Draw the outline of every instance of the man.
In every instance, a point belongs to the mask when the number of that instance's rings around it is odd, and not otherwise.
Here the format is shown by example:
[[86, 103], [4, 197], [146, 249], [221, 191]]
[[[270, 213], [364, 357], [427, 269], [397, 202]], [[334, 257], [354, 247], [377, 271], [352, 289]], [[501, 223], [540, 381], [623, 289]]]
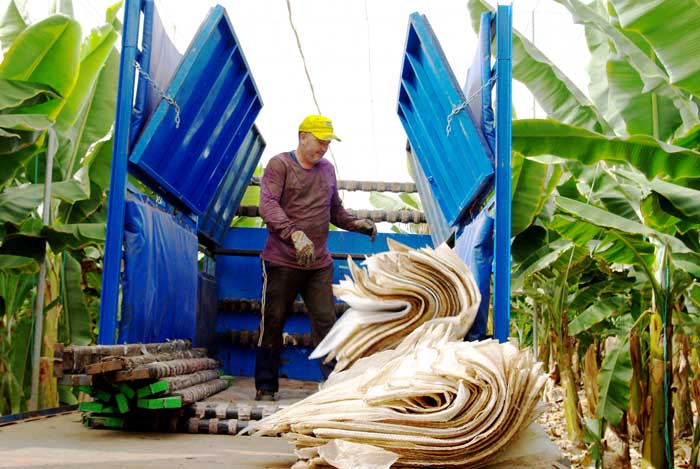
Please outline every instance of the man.
[[[376, 226], [370, 219], [357, 219], [345, 210], [339, 197], [334, 167], [324, 157], [331, 140], [341, 141], [334, 133], [331, 119], [320, 115], [309, 115], [299, 126], [297, 150], [276, 155], [266, 166], [261, 182], [260, 213], [270, 234], [262, 254], [263, 278], [260, 332], [257, 347], [255, 370], [256, 400], [274, 400], [277, 391], [283, 328], [286, 314], [291, 310], [297, 294], [301, 294], [309, 314], [313, 347], [317, 345], [329, 331], [336, 319], [332, 290], [333, 274], [333, 262], [326, 245], [330, 222], [340, 228], [366, 234], [374, 241], [376, 234]], [[321, 370], [325, 378], [333, 370], [321, 365]]]

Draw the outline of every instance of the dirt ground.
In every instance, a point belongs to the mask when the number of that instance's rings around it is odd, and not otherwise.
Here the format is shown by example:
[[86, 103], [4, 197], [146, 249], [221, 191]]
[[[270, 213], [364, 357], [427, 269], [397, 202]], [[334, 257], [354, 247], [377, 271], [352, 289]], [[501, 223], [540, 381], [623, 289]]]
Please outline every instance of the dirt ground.
[[[560, 449], [565, 457], [571, 461], [571, 469], [594, 469], [595, 465], [586, 449], [575, 445], [567, 438], [566, 421], [564, 413], [564, 391], [561, 387], [552, 385], [550, 381], [546, 387], [543, 398], [548, 407], [544, 414], [537, 420], [551, 439]], [[674, 468], [688, 468], [692, 447], [692, 437], [687, 437], [674, 440]], [[634, 442], [630, 450], [631, 468], [638, 468], [642, 466], [641, 448], [636, 447]], [[585, 405], [585, 397], [582, 392], [579, 397], [582, 405]]]

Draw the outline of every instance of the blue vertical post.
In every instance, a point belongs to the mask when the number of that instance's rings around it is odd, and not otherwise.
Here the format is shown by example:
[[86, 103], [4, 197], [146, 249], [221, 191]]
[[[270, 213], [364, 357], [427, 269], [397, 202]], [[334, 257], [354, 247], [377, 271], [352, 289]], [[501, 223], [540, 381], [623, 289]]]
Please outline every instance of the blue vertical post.
[[510, 260], [511, 232], [511, 162], [512, 126], [512, 7], [508, 5], [498, 5], [496, 16], [496, 161], [495, 189], [496, 193], [495, 248], [494, 299], [494, 337], [501, 342], [508, 340], [510, 327], [510, 274], [511, 264]]
[[126, 199], [127, 164], [131, 115], [134, 92], [134, 78], [138, 41], [141, 4], [140, 0], [126, 0], [122, 36], [122, 46], [120, 63], [112, 160], [106, 231], [106, 236], [98, 337], [98, 344], [114, 344], [116, 340], [116, 332], [123, 236]]

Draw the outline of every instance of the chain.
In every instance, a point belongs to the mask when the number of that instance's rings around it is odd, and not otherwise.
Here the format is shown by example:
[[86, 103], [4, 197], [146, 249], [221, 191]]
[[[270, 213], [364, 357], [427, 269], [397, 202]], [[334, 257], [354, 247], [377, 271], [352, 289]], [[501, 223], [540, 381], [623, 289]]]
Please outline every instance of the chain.
[[180, 120], [180, 110], [179, 106], [175, 100], [169, 96], [166, 95], [145, 70], [142, 69], [138, 61], [134, 61], [135, 68], [149, 83], [158, 93], [161, 99], [165, 100], [168, 104], [174, 107], [175, 111], [175, 124], [176, 128], [179, 128]]
[[459, 105], [453, 108], [452, 112], [447, 116], [446, 135], [449, 136], [451, 131], [451, 122], [452, 118], [462, 111], [466, 109], [471, 102], [484, 88], [493, 84], [497, 77], [495, 73], [487, 82], [478, 89], [467, 99]]

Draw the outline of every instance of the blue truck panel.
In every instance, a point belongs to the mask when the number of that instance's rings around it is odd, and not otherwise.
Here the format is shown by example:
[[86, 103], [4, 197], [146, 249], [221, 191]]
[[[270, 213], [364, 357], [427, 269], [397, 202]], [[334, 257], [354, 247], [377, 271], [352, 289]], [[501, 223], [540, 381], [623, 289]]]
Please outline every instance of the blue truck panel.
[[166, 93], [174, 102], [162, 100], [144, 127], [129, 157], [131, 172], [168, 201], [186, 208], [196, 215], [200, 215], [207, 210], [238, 151], [245, 141], [262, 106], [262, 102], [239, 43], [223, 8], [217, 5], [211, 12], [200, 28], [173, 77]]
[[[422, 169], [432, 194], [420, 193], [423, 198], [434, 198], [448, 226], [457, 226], [470, 221], [476, 214], [492, 183], [494, 170], [485, 151], [486, 143], [476, 129], [468, 107], [464, 106], [465, 98], [444, 55], [441, 47], [426, 17], [414, 12], [410, 17], [402, 68], [397, 112], [407, 134], [413, 151]], [[456, 108], [463, 108], [460, 112], [452, 113]], [[450, 133], [446, 132], [449, 120]], [[437, 216], [431, 218], [438, 220]]]

